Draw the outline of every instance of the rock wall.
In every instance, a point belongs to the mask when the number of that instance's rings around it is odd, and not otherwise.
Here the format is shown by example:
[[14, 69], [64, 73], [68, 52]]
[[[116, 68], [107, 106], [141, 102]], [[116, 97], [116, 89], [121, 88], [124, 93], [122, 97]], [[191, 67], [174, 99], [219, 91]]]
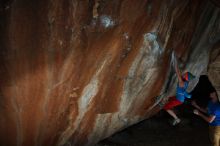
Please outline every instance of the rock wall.
[[[220, 31], [220, 12], [217, 1], [195, 0], [140, 0], [136, 1], [132, 0], [50, 0], [3, 0], [0, 4], [0, 104], [0, 145], [15, 146], [37, 146], [74, 145], [78, 146], [87, 145], [92, 145], [98, 141], [128, 126], [138, 122], [156, 113], [159, 109], [157, 105], [162, 98], [174, 93], [176, 81], [175, 74], [172, 65], [172, 52], [175, 51], [183, 71], [188, 69], [197, 75], [207, 72], [208, 61], [215, 62], [215, 57], [210, 60], [209, 55], [214, 45], [219, 41]], [[219, 73], [215, 72], [215, 76], [219, 77]], [[218, 82], [216, 86], [220, 87]]]
[[218, 94], [219, 100], [220, 98], [220, 41], [218, 41], [213, 47], [210, 51], [210, 56], [208, 68], [208, 74], [209, 78], [216, 90]]

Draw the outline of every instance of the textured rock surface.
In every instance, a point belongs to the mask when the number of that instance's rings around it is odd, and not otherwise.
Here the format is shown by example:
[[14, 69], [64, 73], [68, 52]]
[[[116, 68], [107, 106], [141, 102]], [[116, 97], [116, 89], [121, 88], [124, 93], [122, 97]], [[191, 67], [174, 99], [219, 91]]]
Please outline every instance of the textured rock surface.
[[[67, 0], [63, 1], [55, 0], [3, 0], [0, 6], [0, 62], [0, 140], [1, 145], [31, 146], [68, 145], [91, 145], [115, 132], [146, 118], [158, 111], [157, 104], [163, 96], [157, 96], [173, 94], [176, 81], [172, 65], [172, 59], [171, 54], [175, 49], [183, 70], [190, 70], [197, 75], [205, 73], [209, 60], [209, 52], [219, 40], [220, 32], [220, 13], [217, 1], [210, 2], [205, 0], [167, 0], [163, 1], [157, 0], [110, 0]], [[211, 61], [215, 61], [215, 57]]]
[[220, 41], [218, 42], [217, 42], [211, 50], [210, 53], [210, 58], [209, 62], [208, 71], [209, 78], [211, 81], [213, 85], [217, 91], [217, 92], [219, 96], [220, 99]]

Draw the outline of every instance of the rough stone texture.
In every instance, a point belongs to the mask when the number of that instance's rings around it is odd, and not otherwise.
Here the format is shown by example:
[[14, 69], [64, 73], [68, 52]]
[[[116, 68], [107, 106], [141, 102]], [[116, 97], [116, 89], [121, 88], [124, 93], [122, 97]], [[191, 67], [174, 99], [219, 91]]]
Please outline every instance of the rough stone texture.
[[91, 145], [115, 132], [140, 121], [156, 113], [159, 109], [157, 105], [161, 98], [174, 93], [176, 80], [172, 66], [171, 52], [175, 51], [180, 62], [183, 70], [189, 70], [198, 75], [205, 72], [208, 64], [210, 50], [219, 39], [220, 26], [219, 28], [220, 14], [217, 1], [213, 4], [206, 0], [153, 0], [110, 0], [62, 0], [3, 0], [0, 4], [0, 93], [0, 145], [19, 146], [81, 145]]
[[208, 71], [209, 78], [216, 90], [217, 90], [218, 96], [220, 99], [220, 42], [217, 42], [210, 52], [210, 58], [209, 62]]

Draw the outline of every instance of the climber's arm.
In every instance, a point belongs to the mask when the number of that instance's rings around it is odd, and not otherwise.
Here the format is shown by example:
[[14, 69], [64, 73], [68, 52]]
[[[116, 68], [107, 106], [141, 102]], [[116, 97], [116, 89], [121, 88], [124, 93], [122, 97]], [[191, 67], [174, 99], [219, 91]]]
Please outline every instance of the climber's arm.
[[184, 82], [181, 76], [181, 72], [180, 71], [177, 63], [175, 63], [175, 69], [178, 79], [180, 88], [181, 87], [185, 86], [184, 85]]

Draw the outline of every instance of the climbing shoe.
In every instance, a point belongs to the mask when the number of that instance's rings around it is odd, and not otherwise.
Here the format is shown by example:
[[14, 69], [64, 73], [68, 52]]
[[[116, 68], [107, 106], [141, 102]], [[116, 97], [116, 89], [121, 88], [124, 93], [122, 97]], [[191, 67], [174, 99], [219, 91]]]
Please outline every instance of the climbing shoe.
[[180, 123], [182, 121], [179, 119], [174, 119], [172, 125], [174, 126]]

